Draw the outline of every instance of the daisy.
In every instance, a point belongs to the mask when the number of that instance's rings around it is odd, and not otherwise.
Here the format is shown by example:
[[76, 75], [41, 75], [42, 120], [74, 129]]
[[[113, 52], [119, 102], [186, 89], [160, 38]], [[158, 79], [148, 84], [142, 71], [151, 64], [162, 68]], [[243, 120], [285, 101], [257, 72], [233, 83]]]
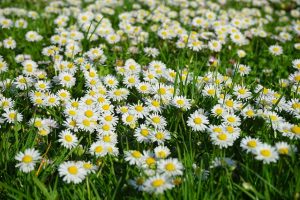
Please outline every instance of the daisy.
[[291, 133], [292, 133], [295, 138], [300, 139], [300, 126], [296, 125], [292, 125], [290, 128]]
[[41, 158], [40, 153], [36, 150], [32, 148], [30, 149], [26, 149], [23, 154], [23, 152], [19, 152], [15, 157], [16, 160], [21, 162], [17, 164], [16, 163], [16, 167], [20, 168], [20, 171], [27, 173], [33, 170], [34, 170], [35, 165]]
[[129, 59], [125, 61], [125, 63], [124, 68], [127, 73], [128, 71], [128, 74], [137, 74], [141, 71], [141, 67], [140, 64], [138, 64], [135, 60], [131, 59]]
[[267, 144], [260, 144], [255, 148], [254, 152], [256, 156], [255, 158], [258, 160], [262, 160], [264, 162], [262, 163], [268, 164], [272, 162], [276, 162], [278, 159], [279, 158], [278, 153], [275, 148]]
[[144, 94], [149, 94], [151, 92], [152, 88], [151, 84], [147, 82], [141, 82], [136, 85], [135, 86], [139, 93]]
[[203, 96], [210, 97], [214, 97], [218, 95], [219, 91], [219, 90], [216, 86], [211, 84], [207, 84], [202, 91]]
[[111, 75], [108, 75], [104, 77], [103, 82], [106, 86], [112, 88], [116, 88], [119, 82], [117, 81], [119, 80], [115, 79], [117, 78]]
[[159, 130], [155, 130], [151, 132], [151, 134], [150, 138], [153, 142], [157, 142], [159, 144], [163, 144], [166, 140], [170, 140], [171, 137], [169, 132], [166, 130], [161, 130], [157, 129]]
[[239, 58], [242, 58], [246, 56], [246, 52], [243, 50], [238, 50], [237, 53]]
[[50, 94], [45, 100], [46, 105], [50, 107], [53, 107], [59, 105], [59, 98], [54, 94]]
[[135, 115], [139, 118], [143, 118], [147, 116], [149, 113], [149, 111], [147, 107], [141, 103], [138, 103], [129, 107], [131, 113]]
[[99, 140], [104, 142], [108, 144], [113, 144], [114, 146], [117, 142], [117, 134], [111, 131], [111, 132], [104, 133], [100, 135], [98, 135], [98, 138]]
[[224, 99], [220, 98], [218, 101], [218, 103], [222, 105], [228, 110], [237, 110], [237, 109], [240, 105], [241, 104], [237, 101], [230, 98], [226, 98]]
[[213, 116], [218, 117], [220, 117], [226, 114], [227, 112], [225, 108], [221, 105], [220, 104], [216, 104], [212, 109], [211, 111]]
[[137, 141], [141, 143], [142, 142], [149, 142], [150, 140], [151, 133], [151, 129], [144, 124], [142, 124], [137, 128], [136, 128], [134, 132], [134, 136], [135, 136]]
[[137, 83], [138, 85], [140, 81], [139, 78], [135, 75], [126, 75], [123, 80], [123, 84], [127, 86], [127, 88], [131, 88], [137, 85]]
[[251, 92], [245, 87], [240, 85], [236, 85], [235, 87], [234, 85], [234, 90], [233, 94], [238, 98], [236, 99], [249, 99], [250, 96], [251, 98]]
[[144, 185], [145, 179], [142, 177], [138, 177], [132, 180], [132, 179], [129, 180], [129, 184], [139, 191], [143, 191], [144, 189]]
[[126, 151], [124, 152], [125, 156], [124, 154], [125, 158], [125, 161], [129, 162], [130, 165], [137, 165], [141, 164], [143, 155], [142, 154], [140, 151], [134, 150], [128, 150], [130, 151]]
[[162, 175], [156, 175], [156, 176], [148, 178], [145, 182], [144, 185], [144, 191], [151, 193], [160, 194], [164, 192], [165, 190], [173, 188], [174, 186], [169, 178], [166, 177], [168, 176]]
[[191, 106], [190, 100], [183, 96], [175, 96], [172, 100], [173, 105], [176, 107], [186, 111], [187, 110], [189, 110]]
[[3, 117], [5, 121], [7, 121], [9, 123], [21, 122], [23, 119], [23, 115], [19, 113], [16, 110], [8, 109], [3, 110], [6, 112], [2, 114]]
[[63, 87], [70, 88], [74, 86], [76, 82], [76, 78], [70, 73], [66, 72], [63, 72], [59, 74], [58, 78], [60, 82], [60, 83]]
[[152, 151], [146, 150], [148, 151], [143, 151], [143, 156], [142, 160], [143, 162], [142, 167], [146, 169], [155, 169], [156, 167], [156, 162], [158, 161], [156, 161], [154, 153]]
[[3, 39], [3, 44], [4, 48], [9, 49], [15, 49], [16, 47], [16, 41], [11, 37], [8, 38], [4, 40]]
[[37, 90], [40, 91], [46, 91], [50, 89], [50, 82], [48, 81], [37, 81], [34, 85]]
[[77, 124], [80, 129], [91, 133], [97, 128], [97, 121], [93, 119], [88, 118], [83, 116], [78, 116], [78, 119], [76, 119]]
[[21, 90], [25, 90], [32, 86], [32, 85], [34, 81], [32, 78], [21, 75], [17, 77], [16, 76], [14, 83], [15, 87]]
[[100, 116], [99, 121], [103, 123], [108, 123], [114, 126], [118, 123], [118, 119], [115, 115], [110, 112], [105, 112]]
[[234, 126], [238, 126], [240, 125], [240, 121], [241, 121], [239, 117], [234, 114], [226, 114], [224, 115], [223, 116], [222, 121], [226, 124]]
[[292, 61], [293, 68], [298, 69], [296, 70], [300, 70], [300, 59], [296, 59]]
[[203, 131], [208, 127], [206, 126], [210, 123], [209, 122], [206, 116], [204, 115], [199, 111], [195, 111], [194, 113], [190, 115], [187, 121], [187, 125], [192, 128], [193, 131]]
[[150, 99], [146, 99], [146, 105], [148, 108], [150, 110], [154, 112], [156, 112], [160, 113], [162, 109], [161, 102], [159, 99], [152, 99], [148, 98]]
[[84, 180], [86, 175], [87, 175], [87, 171], [85, 170], [80, 162], [71, 161], [67, 161], [60, 164], [58, 169], [60, 177], [63, 177], [63, 181], [67, 182], [68, 183], [72, 183], [76, 184], [80, 183]]
[[221, 45], [220, 41], [216, 40], [211, 40], [208, 44], [208, 46], [211, 51], [220, 52], [222, 48], [222, 43]]
[[0, 72], [4, 72], [8, 70], [8, 65], [6, 61], [1, 58], [1, 55], [0, 57]]
[[129, 94], [129, 91], [125, 88], [114, 88], [108, 92], [108, 96], [114, 101], [119, 101], [126, 100]]
[[95, 173], [98, 168], [97, 166], [93, 164], [89, 161], [79, 161], [79, 165], [80, 163], [85, 170], [86, 170], [87, 174]]
[[76, 135], [71, 133], [69, 130], [66, 130], [62, 131], [59, 135], [59, 140], [58, 140], [62, 145], [63, 146], [68, 149], [71, 149], [78, 145], [78, 139]]
[[260, 145], [262, 144], [259, 139], [253, 138], [249, 137], [251, 136], [246, 136], [246, 137], [242, 139], [240, 144], [241, 148], [247, 152], [248, 153], [252, 152], [253, 153], [254, 153], [256, 148]]
[[183, 173], [183, 165], [177, 160], [179, 159], [172, 158], [168, 158], [170, 159], [160, 160], [158, 161], [157, 166], [158, 170], [162, 173], [169, 176], [175, 176], [182, 175]]
[[122, 121], [125, 125], [134, 126], [135, 126], [136, 123], [138, 119], [136, 115], [133, 113], [128, 112], [122, 115]]
[[154, 149], [155, 157], [159, 159], [163, 159], [167, 158], [170, 154], [171, 153], [169, 149], [167, 147], [163, 146], [158, 146]]
[[250, 106], [246, 106], [242, 111], [241, 113], [243, 117], [248, 118], [252, 118], [256, 116], [256, 111]]
[[281, 155], [291, 155], [291, 154], [296, 152], [297, 150], [297, 148], [293, 145], [289, 145], [288, 143], [284, 142], [277, 142], [275, 145], [276, 148], [278, 153]]
[[66, 101], [70, 99], [71, 97], [71, 95], [69, 91], [63, 89], [59, 89], [61, 90], [58, 90], [56, 94], [59, 98], [61, 101]]
[[150, 57], [154, 58], [158, 56], [159, 54], [159, 52], [157, 48], [146, 47], [143, 49], [145, 54]]
[[31, 60], [24, 60], [26, 61], [22, 62], [23, 69], [23, 73], [26, 75], [33, 75], [35, 71], [36, 71], [38, 67], [37, 63]]
[[102, 157], [106, 155], [107, 153], [107, 144], [102, 141], [98, 141], [93, 143], [92, 144], [89, 150], [89, 151], [91, 154], [96, 156], [97, 157]]
[[[299, 84], [300, 82], [300, 71], [298, 71], [294, 73], [289, 75], [289, 80], [293, 83]], [[295, 86], [298, 88], [300, 88], [300, 87]]]
[[283, 50], [281, 46], [277, 45], [273, 45], [269, 47], [269, 52], [273, 55], [278, 56], [282, 54], [283, 52]]
[[163, 129], [167, 124], [166, 119], [162, 116], [161, 116], [157, 113], [153, 113], [155, 114], [150, 114], [146, 119], [148, 124], [149, 124], [155, 127], [156, 128], [158, 128]]
[[211, 139], [213, 144], [219, 146], [221, 148], [226, 148], [233, 145], [234, 140], [232, 135], [222, 131], [223, 132], [215, 133], [211, 133], [210, 136]]
[[248, 75], [250, 73], [251, 69], [249, 66], [242, 64], [238, 64], [236, 67], [237, 72], [242, 76]]

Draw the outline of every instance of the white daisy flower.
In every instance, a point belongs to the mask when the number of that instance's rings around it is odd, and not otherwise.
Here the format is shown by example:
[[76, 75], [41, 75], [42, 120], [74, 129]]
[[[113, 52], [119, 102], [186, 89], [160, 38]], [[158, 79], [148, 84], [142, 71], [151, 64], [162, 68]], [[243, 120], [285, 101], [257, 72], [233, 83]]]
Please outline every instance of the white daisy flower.
[[268, 164], [272, 162], [276, 162], [279, 158], [278, 152], [277, 152], [275, 148], [267, 144], [261, 144], [256, 147], [254, 152], [256, 156], [255, 158], [258, 160], [262, 160], [264, 162], [262, 163]]
[[71, 133], [71, 131], [67, 130], [63, 130], [65, 131], [60, 132], [59, 136], [59, 140], [58, 140], [62, 145], [63, 146], [68, 149], [71, 149], [78, 145], [78, 139], [76, 135]]
[[23, 154], [23, 152], [19, 152], [15, 157], [16, 160], [21, 162], [17, 164], [16, 163], [16, 167], [20, 168], [20, 171], [27, 173], [33, 170], [34, 170], [35, 165], [41, 158], [40, 153], [36, 150], [32, 148], [30, 149], [26, 149]]
[[63, 177], [63, 181], [64, 181], [68, 183], [72, 183], [77, 184], [82, 182], [85, 178], [87, 174], [87, 172], [83, 167], [81, 163], [72, 161], [67, 161], [60, 164], [58, 169], [60, 177]]

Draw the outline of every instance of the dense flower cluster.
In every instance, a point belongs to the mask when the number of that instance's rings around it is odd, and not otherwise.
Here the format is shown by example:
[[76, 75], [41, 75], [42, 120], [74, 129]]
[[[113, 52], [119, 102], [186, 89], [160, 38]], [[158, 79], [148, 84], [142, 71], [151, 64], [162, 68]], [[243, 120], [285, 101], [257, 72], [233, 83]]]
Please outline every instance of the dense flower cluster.
[[[65, 160], [49, 166], [54, 168], [66, 183], [80, 183], [99, 168], [97, 161], [112, 157], [136, 170], [135, 176], [128, 183], [138, 190], [153, 193], [161, 193], [181, 183], [185, 168], [181, 160], [177, 158], [176, 147], [171, 145], [178, 135], [178, 131], [171, 125], [170, 116], [176, 116], [177, 124], [193, 134], [206, 135], [208, 141], [202, 141], [220, 149], [229, 149], [235, 146], [265, 164], [275, 163], [283, 156], [290, 156], [297, 152], [295, 142], [300, 139], [300, 103], [299, 99], [300, 87], [300, 58], [294, 58], [290, 62], [286, 79], [280, 79], [277, 87], [268, 87], [254, 80], [256, 66], [246, 58], [254, 55], [248, 47], [258, 38], [266, 38], [272, 40], [272, 46], [263, 46], [269, 59], [278, 60], [287, 50], [282, 47], [284, 43], [300, 36], [299, 9], [290, 10], [290, 17], [286, 18], [284, 13], [276, 13], [268, 0], [253, 0], [250, 7], [245, 7], [240, 10], [232, 9], [222, 9], [227, 0], [211, 1], [166, 1], [166, 5], [157, 0], [138, 1], [132, 5], [132, 10], [118, 13], [116, 20], [111, 20], [116, 14], [114, 9], [123, 5], [123, 1], [87, 1], [84, 8], [79, 0], [51, 1], [45, 8], [43, 13], [16, 8], [0, 8], [0, 30], [18, 29], [24, 33], [22, 38], [15, 35], [6, 35], [1, 42], [1, 52], [10, 52], [0, 57], [1, 95], [0, 99], [1, 115], [0, 124], [5, 128], [23, 124], [31, 134], [36, 134], [37, 141], [49, 141], [58, 148], [71, 152], [80, 149], [84, 151], [81, 160]], [[37, 169], [36, 164], [43, 164], [45, 159], [44, 149], [40, 149], [38, 142], [34, 142], [32, 146], [24, 146], [23, 150], [15, 153], [16, 166], [25, 174]], [[175, 52], [172, 59], [177, 59], [177, 52], [188, 51], [192, 56], [185, 63], [172, 66], [164, 59], [168, 44], [170, 54]], [[52, 34], [42, 34], [39, 28], [31, 25], [39, 18], [52, 21], [54, 29]], [[243, 129], [244, 124], [259, 121], [264, 128], [262, 133]], [[208, 54], [208, 60], [201, 66], [191, 67], [196, 56], [202, 53]], [[221, 51], [232, 51], [233, 60], [230, 67], [225, 66]], [[270, 32], [266, 27], [274, 22], [274, 15], [287, 25], [275, 27], [276, 32]], [[22, 51], [24, 44], [38, 49], [35, 51]], [[290, 48], [299, 52], [300, 44], [295, 42]], [[213, 166], [222, 161], [212, 158]], [[154, 39], [159, 41], [158, 46], [151, 45]], [[120, 144], [121, 140], [127, 140], [126, 147]], [[292, 94], [288, 95], [282, 89], [288, 89]], [[31, 108], [23, 112], [26, 106]]]

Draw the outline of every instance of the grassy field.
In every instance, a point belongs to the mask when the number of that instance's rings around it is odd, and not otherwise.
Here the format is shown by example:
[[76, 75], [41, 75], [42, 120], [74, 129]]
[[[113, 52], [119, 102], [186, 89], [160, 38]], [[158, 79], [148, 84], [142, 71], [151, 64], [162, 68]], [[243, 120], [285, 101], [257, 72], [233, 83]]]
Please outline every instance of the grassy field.
[[300, 199], [300, 99], [300, 3], [296, 0], [226, 0], [210, 1], [164, 0], [120, 0], [63, 0], [59, 1], [41, 0], [1, 0], [0, 6], [0, 199], [205, 199]]

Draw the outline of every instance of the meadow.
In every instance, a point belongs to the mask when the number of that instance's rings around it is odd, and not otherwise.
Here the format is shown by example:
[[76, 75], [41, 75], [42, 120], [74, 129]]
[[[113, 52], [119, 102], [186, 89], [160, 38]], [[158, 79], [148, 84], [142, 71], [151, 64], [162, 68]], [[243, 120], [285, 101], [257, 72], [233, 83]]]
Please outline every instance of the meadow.
[[300, 199], [300, 99], [300, 0], [95, 0], [0, 0], [0, 199], [189, 199]]

